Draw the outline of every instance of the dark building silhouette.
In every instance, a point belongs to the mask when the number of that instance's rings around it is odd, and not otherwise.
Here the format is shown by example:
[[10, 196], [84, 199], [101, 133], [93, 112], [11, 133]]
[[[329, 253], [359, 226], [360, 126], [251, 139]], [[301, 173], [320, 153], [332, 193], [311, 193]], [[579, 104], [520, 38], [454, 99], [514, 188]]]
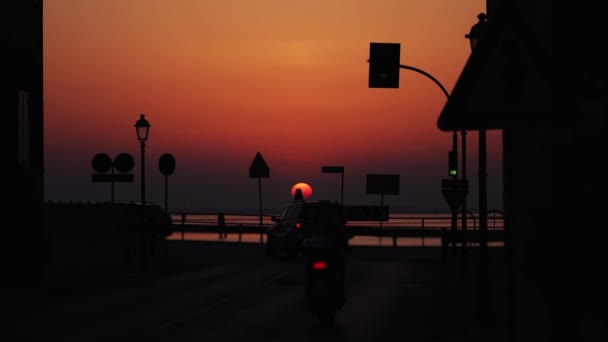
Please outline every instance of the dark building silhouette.
[[472, 52], [438, 120], [438, 129], [448, 132], [455, 130], [479, 131], [484, 129], [501, 130], [503, 135], [503, 200], [506, 237], [505, 246], [508, 281], [504, 295], [508, 298], [509, 341], [600, 340], [607, 338], [607, 283], [605, 278], [606, 240], [599, 235], [606, 225], [602, 214], [606, 207], [606, 183], [601, 174], [606, 157], [606, 120], [608, 104], [605, 49], [600, 48], [605, 14], [581, 3], [568, 7], [567, 15], [572, 22], [558, 38], [558, 42], [567, 42], [568, 47], [561, 50], [557, 59], [553, 59], [553, 1], [504, 1], [487, 2], [487, 32]]
[[11, 224], [3, 224], [2, 243], [0, 258], [3, 286], [18, 287], [38, 286], [44, 274], [45, 232], [43, 221], [44, 188], [43, 181], [44, 170], [43, 145], [43, 0], [9, 0], [2, 3], [2, 29], [0, 43], [3, 54], [2, 75], [2, 100], [1, 104], [3, 121], [1, 126], [4, 131], [8, 147], [2, 158], [6, 158], [3, 164], [8, 176], [4, 180], [6, 189], [4, 193], [5, 213], [11, 217], [4, 216], [5, 221], [10, 219]]

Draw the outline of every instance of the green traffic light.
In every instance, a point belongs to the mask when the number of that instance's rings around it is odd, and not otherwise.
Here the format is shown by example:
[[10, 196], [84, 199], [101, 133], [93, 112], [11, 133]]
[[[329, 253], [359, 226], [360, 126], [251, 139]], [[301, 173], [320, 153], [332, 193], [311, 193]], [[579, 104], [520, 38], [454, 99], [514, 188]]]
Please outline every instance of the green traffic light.
[[458, 169], [457, 164], [458, 164], [456, 152], [452, 150], [448, 152], [449, 160], [448, 171], [449, 175], [455, 177], [458, 173]]
[[384, 80], [386, 80], [388, 76], [386, 73], [382, 73], [381, 75], [381, 79]]

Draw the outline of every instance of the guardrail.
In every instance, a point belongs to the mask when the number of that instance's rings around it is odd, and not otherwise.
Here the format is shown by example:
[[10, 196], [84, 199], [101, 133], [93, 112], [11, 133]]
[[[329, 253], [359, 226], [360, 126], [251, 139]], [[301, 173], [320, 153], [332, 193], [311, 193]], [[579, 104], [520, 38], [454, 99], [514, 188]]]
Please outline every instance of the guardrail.
[[[469, 213], [469, 217], [472, 224], [465, 232], [457, 226], [453, 230], [451, 214], [434, 214], [424, 215], [396, 214], [390, 215], [389, 220], [381, 223], [377, 221], [349, 221], [349, 229], [353, 236], [381, 237], [392, 238], [395, 247], [399, 238], [420, 238], [424, 246], [424, 238], [441, 238], [443, 243], [477, 242], [479, 238], [477, 218], [474, 214]], [[223, 221], [221, 217], [222, 213], [182, 212], [180, 213], [170, 213], [172, 219], [172, 228], [175, 233], [181, 233], [183, 239], [186, 232], [217, 233], [220, 238], [229, 234], [238, 234], [238, 242], [242, 242], [242, 234], [260, 234], [260, 242], [263, 242], [262, 236], [267, 228], [272, 224], [271, 215], [262, 215], [262, 226], [260, 226], [260, 216], [245, 214], [223, 214]], [[488, 231], [486, 235], [486, 241], [503, 241], [504, 220], [501, 211], [497, 210], [488, 211]], [[457, 223], [461, 223], [460, 218]]]

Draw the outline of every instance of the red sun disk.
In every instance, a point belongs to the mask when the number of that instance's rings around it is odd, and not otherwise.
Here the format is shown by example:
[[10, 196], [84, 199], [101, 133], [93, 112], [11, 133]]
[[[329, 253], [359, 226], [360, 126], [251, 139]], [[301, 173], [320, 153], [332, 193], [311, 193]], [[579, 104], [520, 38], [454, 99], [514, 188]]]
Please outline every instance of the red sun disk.
[[295, 195], [296, 189], [301, 189], [302, 193], [304, 199], [309, 199], [312, 195], [312, 187], [306, 183], [302, 182], [301, 182], [294, 184], [291, 189], [291, 196], [294, 197]]

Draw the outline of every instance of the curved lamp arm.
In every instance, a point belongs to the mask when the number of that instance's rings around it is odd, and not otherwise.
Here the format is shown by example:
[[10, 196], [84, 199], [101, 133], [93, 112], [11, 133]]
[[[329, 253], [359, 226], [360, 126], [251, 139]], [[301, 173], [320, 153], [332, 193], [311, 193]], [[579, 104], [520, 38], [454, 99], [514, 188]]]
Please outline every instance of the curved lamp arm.
[[438, 85], [446, 96], [447, 98], [451, 97], [447, 91], [441, 83], [431, 75], [424, 71], [417, 68], [405, 65], [399, 65], [400, 68], [411, 70], [422, 74], [429, 78]]

